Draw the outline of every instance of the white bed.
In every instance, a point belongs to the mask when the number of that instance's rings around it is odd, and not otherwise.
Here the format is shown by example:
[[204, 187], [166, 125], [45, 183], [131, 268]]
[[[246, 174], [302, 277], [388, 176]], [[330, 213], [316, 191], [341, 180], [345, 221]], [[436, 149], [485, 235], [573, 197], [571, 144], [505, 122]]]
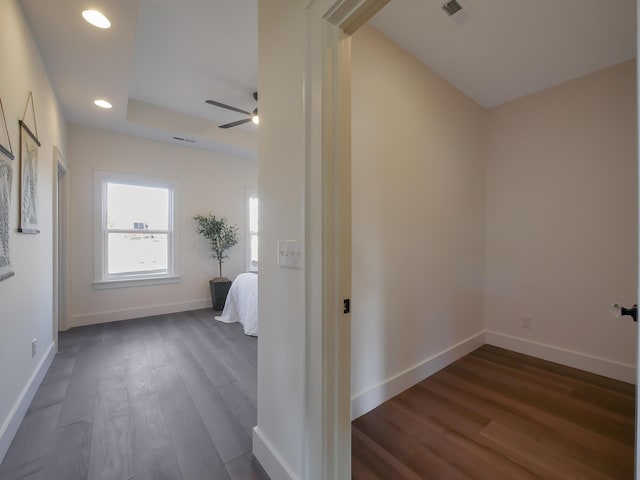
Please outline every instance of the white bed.
[[257, 310], [258, 288], [258, 275], [255, 273], [242, 273], [236, 277], [231, 286], [226, 299], [222, 315], [214, 317], [216, 320], [227, 323], [233, 323], [238, 322], [242, 324], [246, 335], [254, 336], [258, 336], [258, 317]]

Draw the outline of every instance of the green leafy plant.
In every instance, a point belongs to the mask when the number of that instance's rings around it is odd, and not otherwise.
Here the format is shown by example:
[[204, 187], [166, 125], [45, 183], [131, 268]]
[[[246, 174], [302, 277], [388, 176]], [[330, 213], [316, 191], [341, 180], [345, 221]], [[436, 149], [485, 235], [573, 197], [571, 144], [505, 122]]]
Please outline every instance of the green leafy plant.
[[222, 278], [222, 265], [225, 259], [230, 258], [225, 252], [234, 246], [239, 242], [238, 225], [231, 225], [225, 217], [217, 217], [210, 214], [208, 215], [197, 215], [193, 218], [196, 222], [196, 231], [205, 238], [210, 241], [212, 251], [211, 256], [218, 261], [219, 269], [219, 277]]

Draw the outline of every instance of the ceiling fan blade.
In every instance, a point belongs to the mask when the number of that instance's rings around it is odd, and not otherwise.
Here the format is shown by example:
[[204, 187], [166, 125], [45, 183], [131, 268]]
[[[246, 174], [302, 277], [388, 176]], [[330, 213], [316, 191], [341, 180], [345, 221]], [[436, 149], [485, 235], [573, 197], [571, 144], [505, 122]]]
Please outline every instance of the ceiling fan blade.
[[212, 100], [206, 100], [206, 103], [223, 108], [237, 112], [249, 115], [252, 115], [251, 112], [246, 111], [235, 107], [231, 106]]
[[250, 118], [246, 119], [245, 119], [229, 123], [228, 124], [220, 125], [219, 128], [224, 128], [224, 129], [233, 127], [241, 125], [247, 123], [251, 122], [253, 120]]

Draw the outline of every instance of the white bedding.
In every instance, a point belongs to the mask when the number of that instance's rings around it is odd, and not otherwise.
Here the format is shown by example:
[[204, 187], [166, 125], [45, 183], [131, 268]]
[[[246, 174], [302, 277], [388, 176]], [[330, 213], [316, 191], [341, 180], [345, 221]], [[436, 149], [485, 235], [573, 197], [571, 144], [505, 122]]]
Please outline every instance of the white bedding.
[[258, 275], [254, 273], [242, 273], [236, 277], [231, 286], [226, 299], [222, 315], [214, 317], [216, 320], [227, 323], [239, 322], [243, 325], [245, 334], [253, 336], [258, 336], [258, 319], [257, 310], [258, 288]]

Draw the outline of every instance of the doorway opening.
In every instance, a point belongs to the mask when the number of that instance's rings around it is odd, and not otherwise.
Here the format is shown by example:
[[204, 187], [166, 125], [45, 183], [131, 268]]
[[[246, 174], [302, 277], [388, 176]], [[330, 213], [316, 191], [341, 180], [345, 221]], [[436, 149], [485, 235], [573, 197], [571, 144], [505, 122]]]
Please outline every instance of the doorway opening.
[[69, 329], [68, 320], [68, 194], [68, 171], [65, 160], [58, 148], [54, 146], [53, 177], [53, 275], [53, 339], [55, 343], [57, 353], [58, 341], [58, 332]]

